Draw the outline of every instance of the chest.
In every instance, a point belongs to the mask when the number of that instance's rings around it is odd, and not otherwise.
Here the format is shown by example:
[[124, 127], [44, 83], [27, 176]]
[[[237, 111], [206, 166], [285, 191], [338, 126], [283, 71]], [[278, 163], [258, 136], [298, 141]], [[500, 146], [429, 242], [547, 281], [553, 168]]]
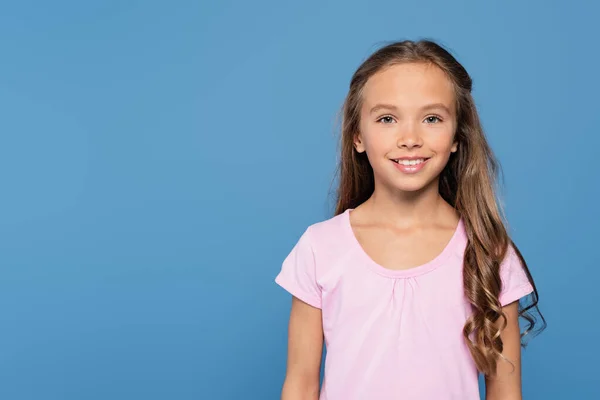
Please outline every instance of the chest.
[[453, 231], [448, 229], [428, 230], [417, 232], [403, 232], [389, 228], [373, 227], [358, 227], [353, 231], [363, 251], [376, 263], [391, 270], [403, 270], [413, 268], [427, 263], [433, 260], [442, 253], [453, 235]]

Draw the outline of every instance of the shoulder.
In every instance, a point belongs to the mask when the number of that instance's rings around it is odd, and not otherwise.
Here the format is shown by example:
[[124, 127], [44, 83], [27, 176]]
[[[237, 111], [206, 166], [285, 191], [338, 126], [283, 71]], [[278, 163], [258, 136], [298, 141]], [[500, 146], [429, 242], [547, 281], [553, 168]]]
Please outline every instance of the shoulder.
[[500, 275], [502, 283], [499, 300], [503, 306], [512, 302], [530, 293], [534, 290], [530, 280], [528, 267], [522, 258], [519, 250], [514, 243], [510, 241], [504, 258], [500, 266]]
[[515, 269], [518, 269], [523, 267], [521, 260], [518, 254], [518, 250], [515, 245], [509, 237], [509, 243], [507, 247], [505, 255], [501, 263], [500, 268], [502, 274], [507, 274], [511, 272]]
[[297, 297], [314, 306], [320, 307], [320, 294], [323, 275], [331, 271], [331, 267], [339, 260], [340, 255], [344, 254], [343, 240], [346, 240], [343, 233], [344, 227], [343, 219], [346, 214], [341, 214], [308, 225], [298, 240], [284, 260], [279, 274], [275, 281]]
[[347, 218], [348, 218], [347, 212], [346, 212], [324, 219], [319, 220], [303, 228], [303, 230], [295, 246], [309, 250], [314, 253], [326, 253], [326, 250], [337, 247], [344, 244], [348, 239], [348, 231], [349, 227]]
[[340, 257], [345, 257], [348, 252], [350, 238], [347, 223], [347, 211], [335, 216], [320, 220], [309, 225], [305, 228], [294, 248], [293, 253], [302, 254], [304, 258], [309, 258], [314, 265], [317, 275], [328, 270], [339, 261]]
[[307, 227], [304, 233], [314, 250], [319, 253], [325, 252], [325, 250], [334, 248], [340, 246], [348, 237], [348, 231], [347, 220], [348, 216], [347, 211], [340, 214], [315, 222]]
[[343, 213], [324, 219], [318, 221], [308, 226], [307, 231], [310, 230], [312, 236], [320, 236], [336, 234], [340, 234], [344, 227], [346, 220], [347, 216], [347, 212], [343, 212]]

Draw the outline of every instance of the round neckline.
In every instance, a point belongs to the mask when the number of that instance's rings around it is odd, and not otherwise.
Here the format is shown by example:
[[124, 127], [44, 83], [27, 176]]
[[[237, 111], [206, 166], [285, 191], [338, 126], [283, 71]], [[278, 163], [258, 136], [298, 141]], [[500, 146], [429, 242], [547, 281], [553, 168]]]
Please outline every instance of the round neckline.
[[464, 222], [461, 216], [452, 236], [441, 252], [433, 259], [423, 264], [413, 267], [407, 269], [395, 270], [385, 267], [374, 261], [366, 252], [358, 240], [353, 230], [350, 219], [350, 213], [355, 208], [348, 208], [343, 213], [344, 219], [344, 227], [350, 238], [353, 246], [358, 254], [364, 261], [367, 266], [373, 271], [381, 275], [393, 278], [405, 278], [418, 276], [434, 270], [442, 264], [449, 256], [455, 248], [456, 243], [459, 239], [463, 229]]

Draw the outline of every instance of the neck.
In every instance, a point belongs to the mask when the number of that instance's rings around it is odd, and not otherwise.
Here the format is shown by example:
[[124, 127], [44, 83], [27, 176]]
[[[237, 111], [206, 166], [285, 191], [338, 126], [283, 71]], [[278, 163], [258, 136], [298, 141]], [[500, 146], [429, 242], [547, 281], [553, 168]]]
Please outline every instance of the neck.
[[450, 211], [454, 212], [451, 206], [439, 195], [438, 183], [437, 181], [420, 190], [408, 192], [399, 190], [394, 188], [390, 189], [385, 188], [380, 185], [375, 185], [374, 193], [371, 196], [365, 203], [365, 208], [369, 209], [372, 216], [376, 220], [404, 227], [425, 226], [430, 225], [435, 221], [442, 219], [446, 219]]

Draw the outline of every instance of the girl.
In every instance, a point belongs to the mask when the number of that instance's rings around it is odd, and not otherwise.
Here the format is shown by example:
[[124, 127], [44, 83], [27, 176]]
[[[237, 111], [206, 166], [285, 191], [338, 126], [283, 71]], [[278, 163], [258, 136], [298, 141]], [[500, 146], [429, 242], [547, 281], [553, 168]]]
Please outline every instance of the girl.
[[[486, 399], [521, 399], [520, 347], [522, 337], [532, 331], [536, 321], [527, 311], [537, 309], [538, 293], [523, 257], [508, 235], [494, 191], [498, 165], [484, 135], [471, 93], [472, 81], [465, 69], [449, 52], [430, 40], [394, 42], [376, 51], [354, 72], [343, 108], [339, 188], [335, 216], [307, 227], [285, 260], [275, 281], [293, 295], [289, 325], [287, 371], [281, 399], [362, 400], [394, 399], [461, 400], [479, 399], [478, 372], [485, 374]], [[319, 389], [319, 381], [323, 342], [327, 348], [323, 384]], [[530, 324], [521, 336], [517, 318], [524, 317]], [[521, 307], [518, 300], [529, 294], [530, 305]]]

